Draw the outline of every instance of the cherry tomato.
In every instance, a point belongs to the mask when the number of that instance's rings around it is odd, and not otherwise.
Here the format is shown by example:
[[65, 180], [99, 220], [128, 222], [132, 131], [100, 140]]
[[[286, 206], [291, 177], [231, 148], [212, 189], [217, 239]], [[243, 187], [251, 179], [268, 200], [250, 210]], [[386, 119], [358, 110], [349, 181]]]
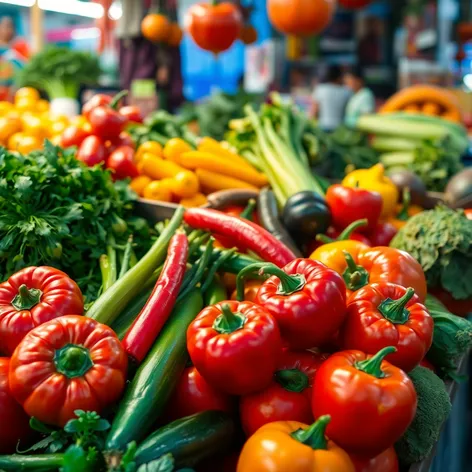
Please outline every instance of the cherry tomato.
[[90, 112], [89, 117], [92, 133], [105, 140], [112, 140], [117, 138], [123, 130], [127, 122], [126, 118], [113, 109], [108, 107], [103, 106], [95, 108]]
[[98, 94], [93, 96], [90, 100], [85, 103], [82, 108], [82, 114], [88, 119], [90, 114], [92, 110], [98, 107], [106, 106], [110, 104], [112, 100], [111, 96], [103, 94]]
[[72, 125], [65, 129], [62, 135], [61, 140], [62, 147], [80, 146], [84, 140], [86, 138], [90, 135], [87, 131], [78, 126]]
[[125, 117], [128, 121], [138, 123], [142, 123], [143, 121], [143, 117], [139, 108], [140, 107], [134, 106], [124, 106], [119, 109], [119, 114]]
[[106, 153], [105, 146], [103, 142], [99, 137], [93, 135], [85, 138], [81, 144], [78, 150], [77, 155], [77, 159], [83, 162], [91, 167], [97, 164], [104, 162], [106, 157]]
[[134, 150], [129, 146], [120, 146], [114, 151], [110, 154], [107, 160], [106, 164], [108, 169], [112, 170], [114, 178], [118, 180], [129, 178], [134, 178], [138, 176], [139, 172], [136, 167], [134, 163]]

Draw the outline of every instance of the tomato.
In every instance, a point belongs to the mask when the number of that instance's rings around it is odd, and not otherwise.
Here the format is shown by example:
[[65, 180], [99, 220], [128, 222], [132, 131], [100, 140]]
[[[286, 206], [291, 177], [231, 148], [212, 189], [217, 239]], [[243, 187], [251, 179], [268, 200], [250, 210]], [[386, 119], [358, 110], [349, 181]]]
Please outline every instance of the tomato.
[[8, 118], [9, 117], [0, 117], [0, 143], [6, 143], [10, 137], [16, 133], [20, 132], [22, 128], [22, 124], [20, 120]]
[[37, 101], [30, 98], [24, 97], [26, 98], [21, 98], [19, 99], [15, 102], [15, 106], [18, 111], [23, 113], [26, 112], [32, 112], [36, 111], [36, 107]]
[[180, 44], [183, 38], [183, 32], [179, 25], [176, 23], [172, 23], [170, 27], [170, 32], [167, 39], [167, 44], [172, 47], [178, 47]]
[[130, 135], [126, 131], [122, 131], [124, 132], [121, 132], [117, 139], [112, 141], [112, 144], [116, 146], [116, 147], [123, 146], [128, 146], [134, 149], [135, 148], [135, 144]]
[[162, 156], [163, 149], [161, 144], [157, 142], [153, 141], [147, 141], [143, 143], [138, 147], [135, 157], [136, 161], [139, 162], [139, 161], [145, 153], [149, 153], [155, 155], [159, 157], [163, 157]]
[[140, 175], [132, 180], [129, 185], [131, 189], [135, 192], [141, 197], [143, 196], [144, 189], [148, 184], [152, 182], [152, 179], [149, 177], [144, 175]]
[[258, 34], [256, 29], [251, 25], [247, 25], [242, 28], [239, 38], [243, 44], [248, 45], [250, 45], [256, 42], [258, 38]]
[[43, 120], [37, 116], [30, 114], [24, 114], [22, 119], [23, 127], [23, 131], [27, 134], [31, 136], [35, 136], [41, 140], [47, 137], [49, 134], [47, 123]]
[[126, 146], [120, 146], [115, 150], [111, 153], [106, 162], [106, 167], [111, 170], [115, 179], [120, 180], [127, 178], [133, 178], [138, 177], [139, 173], [134, 162], [134, 152], [133, 148]]
[[144, 187], [143, 192], [143, 198], [151, 200], [170, 202], [172, 201], [172, 193], [169, 189], [162, 185], [160, 181], [153, 181]]
[[16, 104], [20, 101], [25, 99], [34, 102], [36, 102], [40, 100], [40, 96], [39, 91], [31, 87], [23, 87], [19, 89], [18, 89], [15, 95], [14, 100], [15, 98], [15, 104]]
[[374, 458], [363, 458], [350, 454], [351, 460], [355, 467], [356, 472], [399, 472], [399, 465], [397, 456], [394, 448], [390, 447]]
[[95, 108], [90, 112], [89, 117], [92, 133], [105, 140], [112, 140], [117, 138], [123, 130], [127, 122], [127, 118], [121, 115], [115, 110], [109, 107], [104, 106]]
[[171, 23], [165, 15], [159, 14], [147, 14], [141, 24], [141, 32], [145, 38], [152, 42], [163, 42], [167, 41], [171, 31]]
[[82, 114], [87, 120], [92, 110], [98, 107], [105, 106], [109, 105], [112, 101], [112, 97], [108, 95], [104, 94], [98, 94], [93, 96], [90, 100], [85, 103], [82, 108]]
[[360, 9], [370, 4], [374, 0], [338, 0], [339, 5], [345, 8], [350, 9]]
[[9, 358], [0, 357], [0, 426], [0, 454], [10, 454], [15, 452], [19, 440], [24, 440], [28, 438], [32, 432], [29, 426], [29, 416], [23, 410], [23, 409], [13, 398], [9, 387], [8, 376], [10, 360]]
[[184, 140], [180, 138], [173, 138], [166, 142], [163, 150], [163, 154], [165, 158], [176, 163], [179, 163], [178, 159], [180, 155], [186, 152], [192, 151], [192, 147]]
[[81, 144], [78, 150], [77, 155], [77, 159], [83, 162], [91, 167], [97, 164], [104, 162], [106, 157], [106, 152], [104, 144], [102, 140], [96, 136], [91, 135], [85, 138]]
[[61, 138], [62, 147], [80, 146], [86, 137], [87, 138], [90, 134], [81, 127], [74, 125], [72, 125], [67, 128], [64, 131]]
[[197, 4], [189, 8], [186, 19], [187, 30], [197, 45], [204, 50], [217, 54], [229, 49], [238, 38], [243, 25], [242, 15], [239, 8], [233, 4], [228, 2], [224, 2], [215, 5], [203, 3]]
[[0, 101], [0, 115], [1, 117], [5, 116], [8, 112], [10, 112], [14, 110], [14, 106], [12, 103], [5, 101]]
[[40, 113], [49, 112], [50, 106], [49, 102], [46, 100], [40, 99], [36, 104], [36, 111]]
[[472, 209], [465, 209], [464, 212], [466, 217], [470, 220], [472, 220]]
[[21, 132], [20, 133], [16, 133], [9, 138], [8, 142], [8, 146], [10, 150], [18, 152], [22, 154], [27, 154], [42, 147], [43, 141], [36, 136], [31, 136]]
[[198, 178], [194, 172], [190, 171], [182, 171], [177, 174], [172, 180], [173, 184], [172, 189], [172, 193], [177, 196], [187, 198], [192, 196], [199, 192], [199, 182]]
[[336, 6], [336, 0], [267, 0], [267, 9], [270, 21], [277, 30], [287, 35], [302, 36], [309, 36], [317, 34], [324, 30], [330, 23], [333, 17]]
[[128, 121], [138, 123], [142, 123], [143, 121], [143, 117], [139, 108], [140, 107], [134, 106], [124, 106], [119, 109], [119, 114], [125, 117]]

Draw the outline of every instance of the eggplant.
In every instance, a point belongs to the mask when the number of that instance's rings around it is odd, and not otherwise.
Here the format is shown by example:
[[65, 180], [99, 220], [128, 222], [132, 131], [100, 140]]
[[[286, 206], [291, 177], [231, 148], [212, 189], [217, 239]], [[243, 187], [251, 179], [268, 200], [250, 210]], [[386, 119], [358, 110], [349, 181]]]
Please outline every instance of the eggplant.
[[418, 175], [408, 170], [393, 170], [387, 174], [391, 181], [398, 187], [400, 194], [400, 198], [402, 198], [404, 188], [409, 188], [411, 199], [411, 203], [421, 206], [424, 206], [427, 195], [427, 190], [425, 185]]
[[314, 240], [317, 234], [322, 234], [326, 232], [331, 222], [331, 216], [329, 208], [323, 198], [315, 192], [311, 191], [302, 191], [290, 197], [287, 201], [283, 210], [282, 220], [289, 233], [299, 245], [303, 245]]
[[279, 216], [279, 212], [276, 199], [273, 192], [269, 188], [265, 188], [260, 191], [257, 205], [260, 224], [276, 238], [290, 248], [297, 257], [302, 257], [302, 254], [285, 228], [280, 221]]
[[454, 208], [461, 206], [469, 208], [472, 202], [472, 167], [467, 169], [463, 170], [451, 178], [445, 190], [445, 198], [447, 203]]
[[255, 190], [241, 189], [232, 189], [216, 192], [208, 195], [208, 203], [210, 207], [216, 209], [220, 210], [224, 209], [229, 206], [236, 205], [241, 205], [245, 206], [250, 199], [257, 199], [259, 192]]

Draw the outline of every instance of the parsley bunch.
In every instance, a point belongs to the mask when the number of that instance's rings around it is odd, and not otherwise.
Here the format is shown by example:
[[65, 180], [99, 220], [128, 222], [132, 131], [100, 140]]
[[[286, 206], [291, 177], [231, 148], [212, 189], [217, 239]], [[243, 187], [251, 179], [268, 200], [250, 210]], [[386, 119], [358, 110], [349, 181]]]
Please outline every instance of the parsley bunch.
[[113, 182], [109, 172], [98, 166], [89, 168], [75, 158], [75, 151], [71, 149], [64, 150], [46, 142], [43, 150], [22, 156], [0, 147], [0, 280], [4, 280], [15, 272], [26, 266], [49, 265], [63, 270], [79, 284], [88, 303], [96, 298], [102, 284], [99, 265], [99, 257], [107, 251], [107, 245], [112, 238], [118, 248], [125, 247], [129, 235], [133, 234], [135, 245], [140, 256], [151, 246], [151, 232], [146, 222], [132, 215], [133, 203], [135, 196], [128, 188], [126, 182]]

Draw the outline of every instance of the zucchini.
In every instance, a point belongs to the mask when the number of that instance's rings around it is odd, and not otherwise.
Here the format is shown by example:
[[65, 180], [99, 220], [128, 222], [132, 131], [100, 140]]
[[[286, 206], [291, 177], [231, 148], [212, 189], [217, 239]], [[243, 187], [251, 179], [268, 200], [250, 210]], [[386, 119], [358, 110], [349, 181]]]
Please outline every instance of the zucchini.
[[175, 421], [157, 430], [141, 443], [137, 449], [135, 459], [137, 465], [145, 464], [158, 458], [170, 452], [174, 458], [177, 467], [192, 467], [203, 460], [215, 455], [223, 453], [231, 447], [235, 430], [233, 421], [228, 414], [220, 411], [205, 411]]
[[165, 325], [160, 335], [128, 386], [122, 399], [108, 435], [105, 448], [109, 453], [111, 462], [114, 456], [120, 455], [131, 441], [139, 441], [144, 438], [155, 422], [161, 415], [185, 367], [188, 357], [186, 346], [186, 336], [187, 328], [203, 307], [203, 302], [200, 290], [193, 290], [183, 301], [176, 304], [170, 318]]
[[5, 455], [0, 455], [0, 471], [15, 471], [15, 472], [32, 470], [37, 472], [42, 471], [58, 470], [64, 463], [64, 454], [55, 453], [57, 454], [48, 454], [26, 455], [21, 454]]
[[393, 152], [381, 154], [380, 161], [387, 169], [398, 166], [406, 167], [414, 162], [415, 158], [415, 154], [414, 151], [405, 151], [403, 152]]
[[398, 137], [394, 137], [382, 136], [379, 135], [374, 137], [371, 142], [371, 147], [379, 152], [411, 151], [413, 151], [422, 145], [423, 141], [419, 140], [407, 139], [403, 139]]

